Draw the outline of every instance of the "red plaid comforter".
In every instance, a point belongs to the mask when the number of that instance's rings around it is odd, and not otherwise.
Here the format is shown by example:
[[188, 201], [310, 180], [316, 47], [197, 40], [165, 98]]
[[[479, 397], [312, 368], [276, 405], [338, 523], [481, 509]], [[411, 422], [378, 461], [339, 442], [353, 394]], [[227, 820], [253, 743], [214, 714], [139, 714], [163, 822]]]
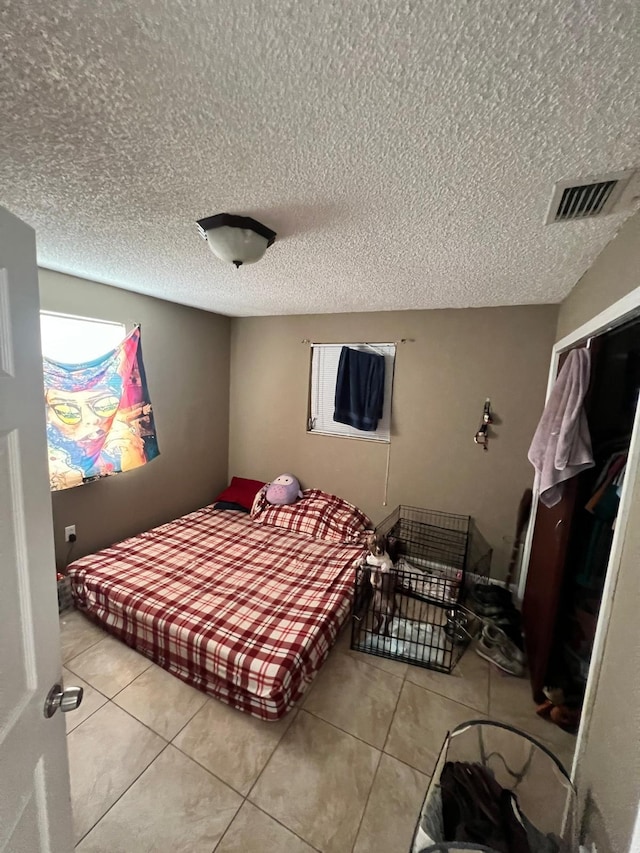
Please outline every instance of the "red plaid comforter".
[[259, 524], [246, 515], [207, 507], [74, 562], [69, 568], [76, 605], [103, 624], [107, 629], [183, 680], [241, 710], [268, 721], [283, 716], [302, 695], [324, 661], [350, 606], [355, 566], [363, 555], [362, 545], [347, 545], [317, 540], [300, 533]]

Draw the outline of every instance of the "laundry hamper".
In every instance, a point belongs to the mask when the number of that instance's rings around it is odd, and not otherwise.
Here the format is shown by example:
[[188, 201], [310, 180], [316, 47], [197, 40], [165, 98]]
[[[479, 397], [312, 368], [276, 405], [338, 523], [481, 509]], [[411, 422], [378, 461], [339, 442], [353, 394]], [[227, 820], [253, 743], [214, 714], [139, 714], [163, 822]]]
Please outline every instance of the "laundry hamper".
[[[494, 853], [496, 848], [474, 841], [446, 841], [443, 814], [442, 773], [449, 762], [464, 762], [489, 771], [499, 786], [515, 795], [521, 825], [526, 826], [530, 853], [568, 853], [574, 829], [575, 811], [575, 790], [565, 769], [547, 748], [525, 733], [507, 725], [490, 721], [470, 721], [455, 728], [445, 740], [426, 794], [409, 853], [447, 853], [454, 851]], [[511, 803], [512, 797], [507, 793], [507, 801]]]

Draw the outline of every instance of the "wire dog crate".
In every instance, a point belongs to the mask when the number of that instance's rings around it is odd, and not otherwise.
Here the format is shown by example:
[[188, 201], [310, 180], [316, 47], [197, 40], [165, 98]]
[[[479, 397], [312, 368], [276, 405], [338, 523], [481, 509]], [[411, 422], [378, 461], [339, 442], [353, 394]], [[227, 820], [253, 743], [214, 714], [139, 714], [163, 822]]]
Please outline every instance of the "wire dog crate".
[[444, 580], [432, 581], [422, 573], [397, 570], [389, 572], [384, 582], [392, 584], [392, 588], [380, 591], [374, 587], [370, 567], [361, 566], [356, 569], [356, 583], [352, 627], [351, 648], [362, 652], [417, 665], [450, 674], [461, 656], [474, 630], [467, 615], [456, 602], [445, 604], [434, 596], [448, 595], [452, 588]]
[[471, 613], [461, 606], [468, 566], [475, 575], [487, 576], [490, 570], [491, 550], [476, 530], [470, 517], [405, 506], [400, 506], [376, 528], [376, 534], [386, 536], [394, 566], [393, 572], [381, 573], [364, 564], [356, 572], [351, 648], [374, 655], [402, 661], [447, 673], [451, 672], [476, 630], [476, 624]]
[[418, 569], [434, 577], [458, 581], [459, 598], [463, 595], [467, 572], [473, 574], [475, 580], [489, 577], [491, 565], [492, 550], [479, 532], [471, 516], [447, 513], [403, 505], [399, 505], [376, 529], [376, 533], [385, 536], [392, 546], [395, 542], [397, 554], [408, 570]]

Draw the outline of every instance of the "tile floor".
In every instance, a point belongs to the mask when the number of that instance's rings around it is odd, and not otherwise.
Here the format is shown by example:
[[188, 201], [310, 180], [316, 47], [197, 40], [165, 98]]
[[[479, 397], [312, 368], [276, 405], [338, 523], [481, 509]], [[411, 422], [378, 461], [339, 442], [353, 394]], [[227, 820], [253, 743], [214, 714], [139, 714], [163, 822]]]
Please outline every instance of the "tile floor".
[[516, 725], [546, 743], [565, 764], [570, 764], [575, 739], [534, 714], [527, 681], [503, 677], [469, 649], [451, 676], [350, 651], [348, 634], [343, 633], [301, 705], [277, 723], [266, 723], [240, 713], [186, 685], [97, 628], [76, 611], [61, 617], [64, 679], [86, 688], [82, 708], [66, 716], [75, 835], [80, 853], [259, 853], [309, 853], [316, 850], [325, 853], [406, 853], [433, 765], [446, 731], [464, 720], [488, 717]]

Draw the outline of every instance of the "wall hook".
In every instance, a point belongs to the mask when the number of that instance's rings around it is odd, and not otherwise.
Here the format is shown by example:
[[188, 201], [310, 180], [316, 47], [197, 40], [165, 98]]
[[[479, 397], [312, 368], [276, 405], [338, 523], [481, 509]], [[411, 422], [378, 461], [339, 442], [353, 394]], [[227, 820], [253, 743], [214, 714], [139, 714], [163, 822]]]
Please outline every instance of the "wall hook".
[[483, 447], [484, 451], [488, 451], [488, 433], [489, 427], [493, 422], [493, 417], [491, 411], [490, 398], [486, 398], [483, 410], [482, 422], [474, 437], [474, 442]]

